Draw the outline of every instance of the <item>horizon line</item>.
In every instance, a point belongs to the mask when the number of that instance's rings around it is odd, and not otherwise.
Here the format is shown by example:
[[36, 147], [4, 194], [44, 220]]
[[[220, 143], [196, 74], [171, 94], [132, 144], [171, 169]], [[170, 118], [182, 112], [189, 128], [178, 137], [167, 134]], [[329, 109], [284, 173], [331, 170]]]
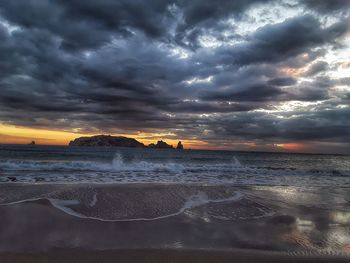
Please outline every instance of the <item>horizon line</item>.
[[[350, 156], [350, 154], [346, 153], [336, 153], [316, 152], [307, 152], [289, 151], [287, 150], [283, 151], [279, 151], [257, 150], [241, 150], [227, 149], [223, 149], [217, 148], [219, 149], [201, 148], [185, 148], [182, 150], [201, 151], [218, 151], [237, 152], [252, 153], [256, 153], [287, 154], [293, 154], [326, 155], [331, 155]], [[77, 148], [81, 147], [88, 148], [134, 148], [136, 147], [132, 147], [110, 146], [69, 146], [69, 144], [34, 144], [36, 145], [17, 143], [0, 143], [0, 146], [22, 146], [35, 147], [39, 146], [54, 147], [70, 147]], [[144, 147], [147, 149], [152, 149], [154, 148]], [[164, 149], [166, 150], [175, 150], [175, 147], [174, 149]]]

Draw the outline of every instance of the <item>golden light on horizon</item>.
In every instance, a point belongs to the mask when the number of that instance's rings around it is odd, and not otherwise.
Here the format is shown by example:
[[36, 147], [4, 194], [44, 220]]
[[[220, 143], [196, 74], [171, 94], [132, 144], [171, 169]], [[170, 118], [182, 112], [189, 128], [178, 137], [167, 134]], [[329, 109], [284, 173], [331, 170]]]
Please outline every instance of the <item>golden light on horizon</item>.
[[293, 151], [300, 151], [304, 149], [304, 145], [299, 143], [284, 143], [282, 144], [274, 144], [274, 146], [282, 150]]
[[[80, 133], [76, 133], [67, 131], [61, 131], [45, 129], [40, 129], [24, 127], [2, 124], [0, 122], [0, 144], [27, 144], [34, 140], [36, 144], [49, 145], [68, 145], [68, 143], [78, 137], [87, 136], [92, 136], [97, 134]], [[176, 147], [178, 141], [182, 141], [186, 148], [197, 149], [202, 149], [207, 147], [207, 143], [198, 140], [194, 140], [171, 139], [167, 138], [167, 136], [174, 135], [163, 133], [148, 133], [140, 132], [135, 134], [115, 134], [111, 133], [110, 135], [130, 137], [134, 138], [139, 141], [147, 145], [151, 143], [155, 143], [159, 140], [163, 140], [172, 145]], [[98, 133], [101, 134], [110, 134], [108, 133]]]
[[[196, 139], [185, 139], [177, 138], [175, 134], [169, 133], [162, 133], [140, 132], [128, 134], [126, 133], [122, 134], [106, 133], [78, 133], [67, 131], [62, 131], [46, 129], [33, 128], [10, 125], [0, 123], [0, 144], [28, 144], [32, 141], [40, 145], [68, 145], [70, 141], [76, 138], [86, 136], [92, 136], [100, 134], [130, 137], [135, 139], [147, 145], [151, 143], [155, 143], [159, 140], [162, 140], [175, 147], [180, 140], [187, 149], [232, 150], [259, 150], [259, 145], [249, 142], [242, 142], [229, 146], [221, 147], [218, 145]], [[305, 145], [298, 143], [278, 143], [272, 145], [277, 149], [283, 151], [301, 151], [305, 150]]]
[[86, 134], [76, 133], [63, 131], [59, 131], [44, 129], [39, 129], [23, 127], [8, 125], [4, 124], [0, 124], [0, 143], [7, 144], [25, 144], [31, 142], [29, 141], [34, 141], [39, 144], [56, 145], [65, 145], [69, 143], [69, 141], [77, 137], [84, 136], [89, 136]]

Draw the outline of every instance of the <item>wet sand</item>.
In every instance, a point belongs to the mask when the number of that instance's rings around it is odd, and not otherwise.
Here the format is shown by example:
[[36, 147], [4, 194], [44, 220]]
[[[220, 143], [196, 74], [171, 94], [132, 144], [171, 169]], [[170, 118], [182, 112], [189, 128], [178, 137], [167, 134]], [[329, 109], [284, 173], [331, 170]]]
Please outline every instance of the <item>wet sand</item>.
[[99, 263], [103, 262], [108, 263], [122, 262], [129, 263], [145, 262], [156, 263], [206, 263], [230, 263], [234, 262], [245, 263], [253, 263], [257, 262], [262, 263], [322, 263], [328, 262], [341, 263], [348, 263], [350, 258], [343, 256], [291, 256], [280, 253], [245, 250], [234, 250], [230, 251], [224, 250], [198, 250], [152, 249], [118, 250], [100, 251], [85, 251], [77, 249], [75, 250], [69, 250], [53, 251], [49, 253], [0, 253], [0, 261], [3, 263], [78, 263]]
[[38, 185], [2, 184], [0, 190], [0, 262], [245, 262], [350, 262], [350, 230], [349, 189], [343, 189], [272, 187], [250, 187], [190, 185], [140, 184], [118, 185]]

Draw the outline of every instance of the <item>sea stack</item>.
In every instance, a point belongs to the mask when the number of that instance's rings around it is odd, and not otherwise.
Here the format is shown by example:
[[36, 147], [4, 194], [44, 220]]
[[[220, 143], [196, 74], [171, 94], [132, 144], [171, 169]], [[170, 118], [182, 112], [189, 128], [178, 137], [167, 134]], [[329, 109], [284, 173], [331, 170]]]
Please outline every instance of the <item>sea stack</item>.
[[184, 149], [183, 145], [180, 140], [177, 145], [176, 149], [182, 149], [180, 150]]
[[158, 144], [153, 144], [153, 143], [148, 146], [150, 148], [166, 149], [173, 149], [173, 146], [168, 144], [165, 142], [161, 140], [156, 143]]

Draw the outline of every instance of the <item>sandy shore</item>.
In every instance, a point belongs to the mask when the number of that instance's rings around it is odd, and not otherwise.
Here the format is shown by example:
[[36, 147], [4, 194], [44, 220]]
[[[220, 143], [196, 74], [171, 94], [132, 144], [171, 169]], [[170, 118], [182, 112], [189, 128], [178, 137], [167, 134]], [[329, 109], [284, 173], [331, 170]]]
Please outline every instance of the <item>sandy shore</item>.
[[71, 250], [61, 251], [55, 251], [48, 253], [0, 253], [0, 259], [2, 263], [73, 263], [85, 262], [94, 263], [110, 263], [119, 262], [132, 263], [136, 262], [169, 263], [175, 263], [179, 262], [184, 263], [215, 263], [219, 262], [224, 263], [234, 262], [247, 263], [259, 262], [260, 263], [296, 263], [300, 262], [311, 263], [334, 262], [345, 263], [349, 262], [349, 257], [319, 256], [291, 256], [279, 253], [237, 250], [230, 251], [208, 250], [176, 250], [138, 249], [136, 250], [92, 251]]
[[228, 186], [134, 184], [136, 185], [0, 185], [0, 262], [170, 262], [350, 262], [349, 208], [346, 198], [348, 191], [317, 189], [302, 192], [289, 188], [259, 187], [255, 188]]
[[259, 262], [260, 263], [303, 263], [320, 263], [324, 262], [345, 263], [349, 262], [349, 258], [344, 256], [292, 256], [280, 253], [255, 251], [251, 250], [234, 250], [230, 251], [210, 250], [187, 250], [143, 249], [125, 250], [93, 251], [85, 251], [77, 249], [78, 250], [69, 250], [53, 251], [49, 253], [0, 253], [0, 261], [3, 263], [76, 263], [84, 262], [95, 263], [113, 263], [117, 262], [134, 263], [138, 262], [163, 263], [215, 263], [230, 263], [234, 262], [247, 263]]

